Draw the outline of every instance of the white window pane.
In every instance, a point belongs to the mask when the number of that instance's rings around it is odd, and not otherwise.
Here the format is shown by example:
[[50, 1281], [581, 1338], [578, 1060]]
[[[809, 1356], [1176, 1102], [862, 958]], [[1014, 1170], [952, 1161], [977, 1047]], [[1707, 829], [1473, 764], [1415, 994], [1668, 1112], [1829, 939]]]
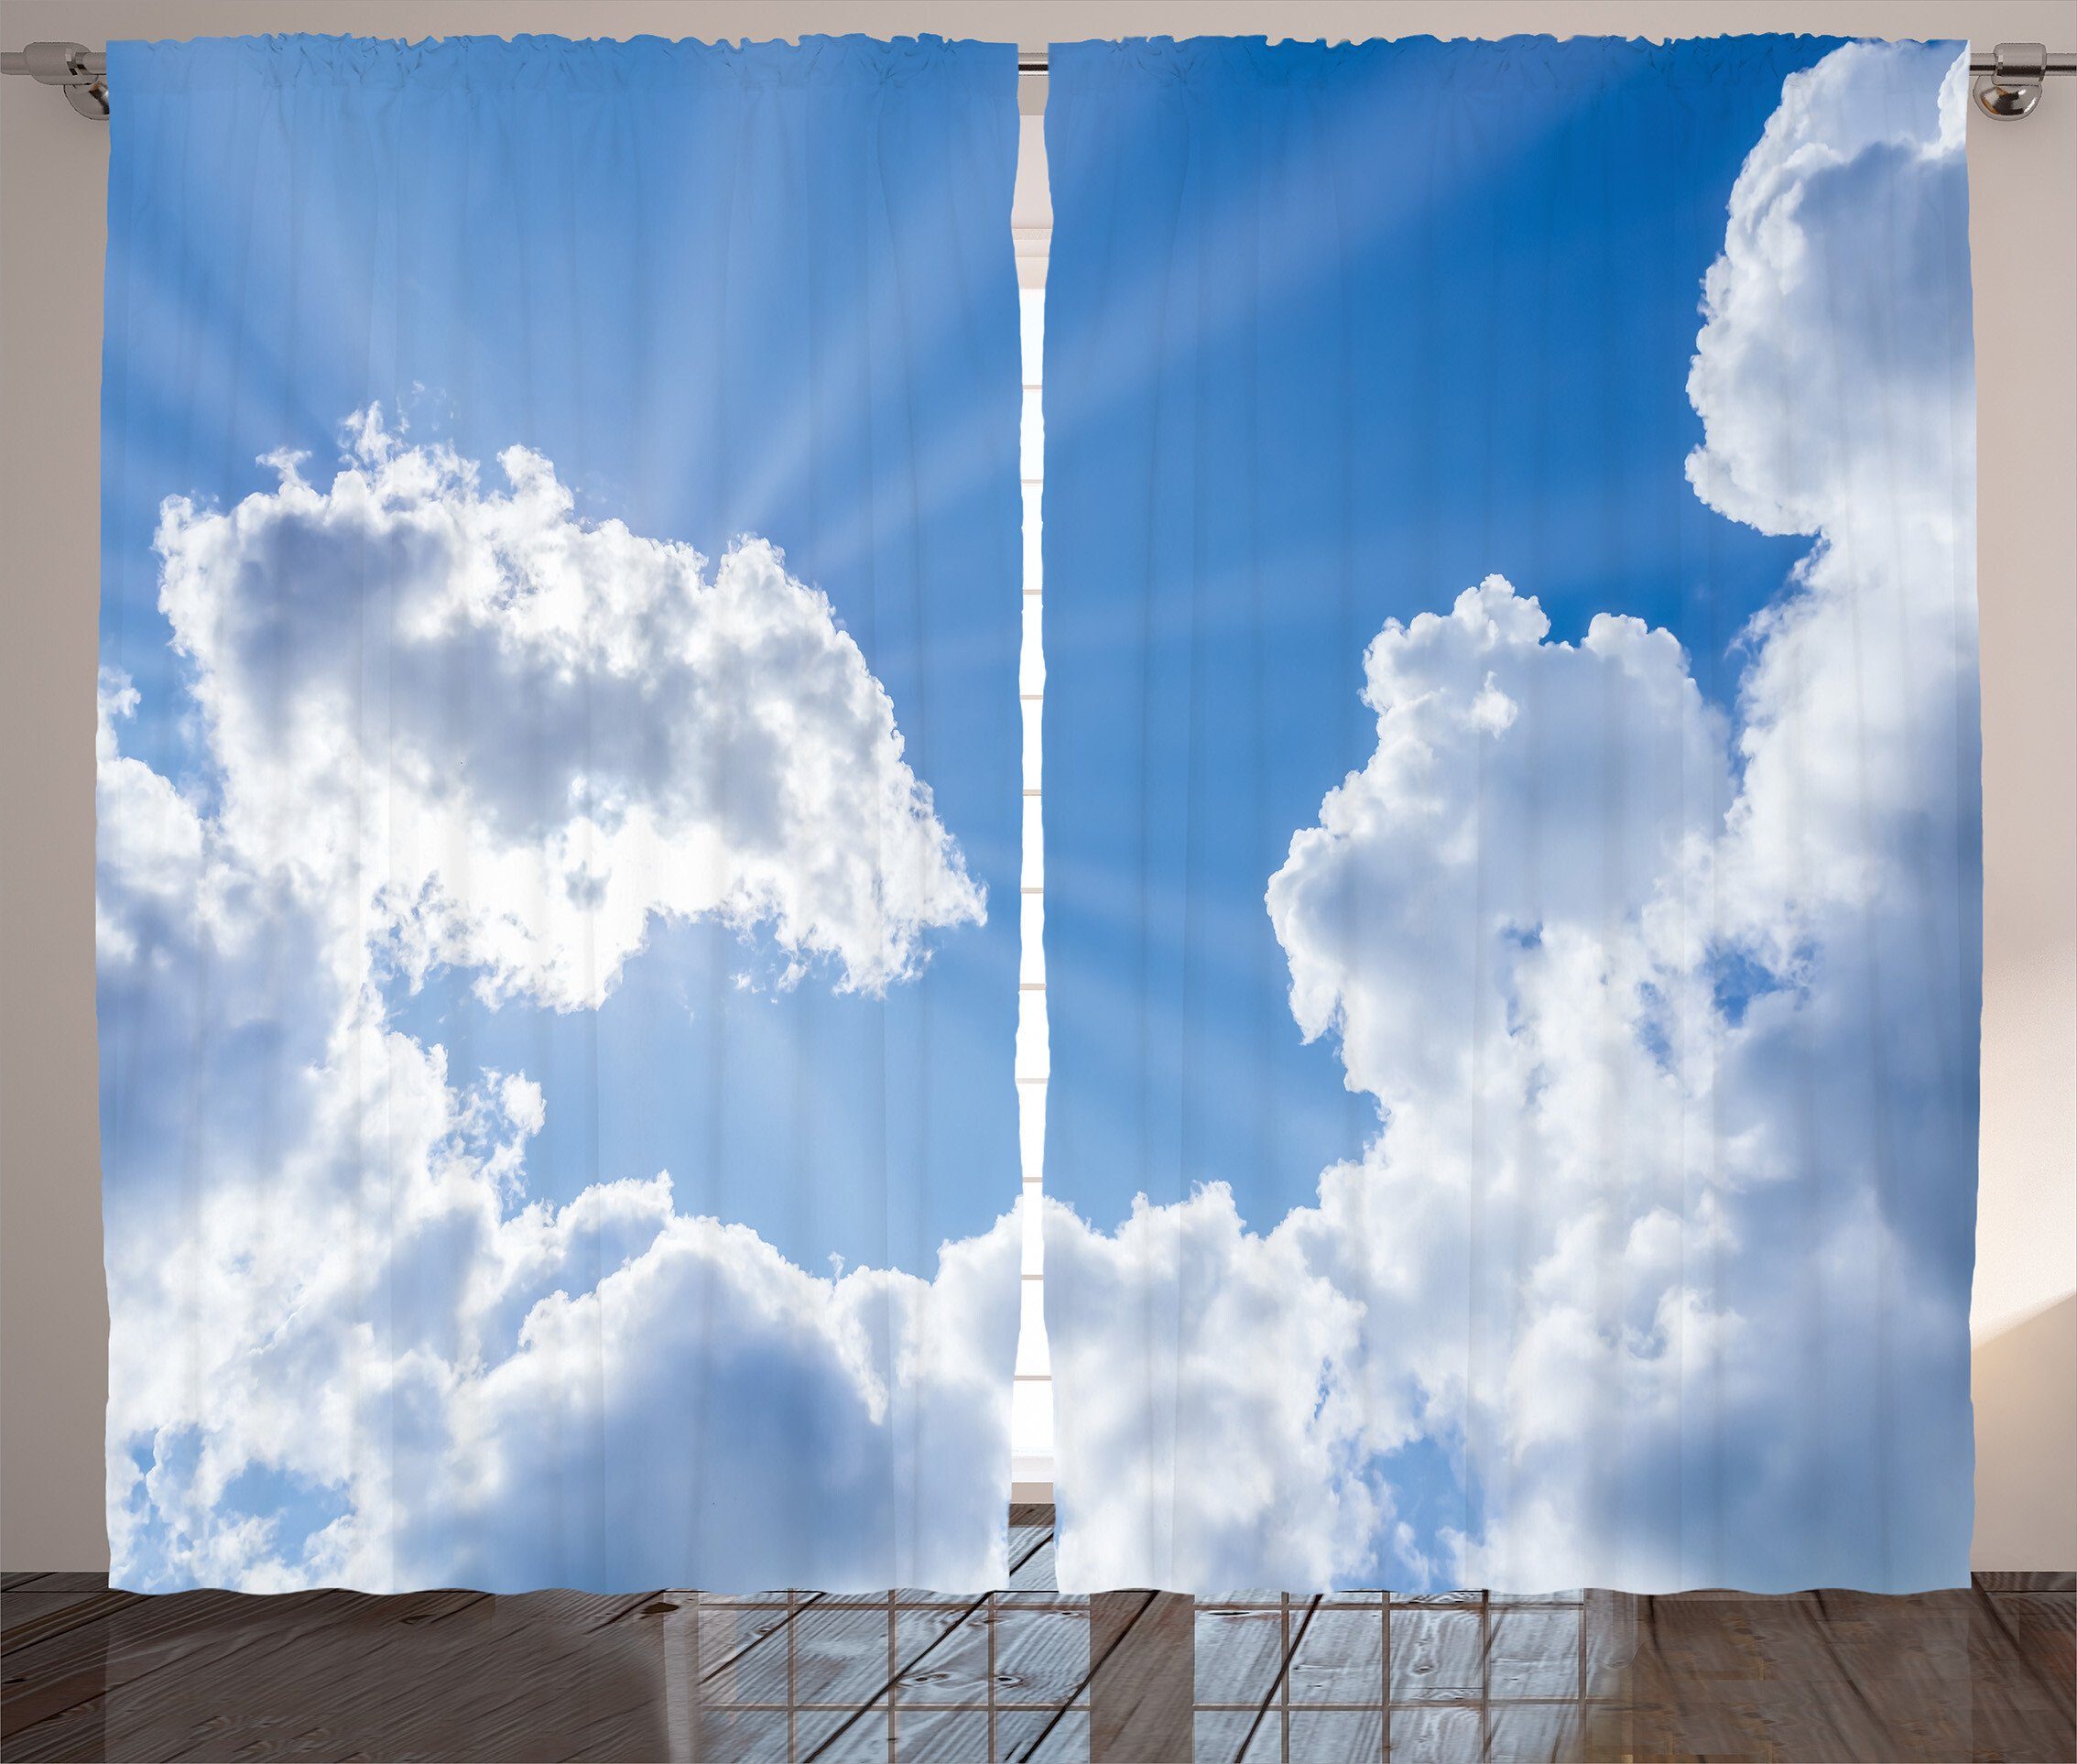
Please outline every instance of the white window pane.
[[1024, 385], [1034, 387], [1041, 384], [1043, 354], [1044, 300], [1042, 289], [1020, 289], [1020, 320], [1022, 377]]
[[[1025, 597], [1020, 651], [1019, 692], [1025, 698], [1042, 692], [1046, 680], [1042, 643], [1041, 597], [1037, 596]], [[1031, 752], [1033, 726], [1027, 724], [1027, 754]], [[1027, 704], [1028, 716], [1037, 708]]]
[[1034, 797], [1024, 798], [1021, 887], [1042, 887], [1044, 866], [1040, 799]]
[[1043, 421], [1041, 391], [1035, 387], [1025, 390], [1023, 396], [1020, 443], [1020, 476], [1028, 483], [1039, 481], [1043, 475]]
[[1013, 1475], [1019, 1480], [1050, 1480], [1053, 1443], [1052, 1391], [1049, 1382], [1021, 1382], [1013, 1386], [1012, 1429]]
[[1028, 699], [1021, 703], [1023, 724], [1023, 788], [1028, 791], [1040, 789], [1042, 775], [1041, 716], [1042, 704], [1035, 699]]
[[1045, 977], [1045, 964], [1042, 940], [1044, 917], [1042, 896], [1021, 895], [1020, 985], [1042, 984]]
[[1026, 701], [1028, 714], [1034, 707], [1029, 702], [1044, 691], [1044, 667], [1040, 638], [1040, 621], [1038, 615], [1038, 601], [1033, 598], [1026, 601], [1020, 652], [1018, 686], [1020, 700]]
[[1020, 1377], [1047, 1373], [1049, 1367], [1049, 1353], [1045, 1330], [1041, 1285], [1025, 1281], [1022, 1285], [1022, 1308], [1016, 1372]]
[[1022, 528], [1024, 552], [1022, 586], [1028, 593], [1036, 593], [1042, 586], [1042, 485], [1035, 481], [1022, 485], [1023, 511]]
[[1020, 991], [1016, 1069], [1017, 1080], [1021, 1083], [1036, 1083], [1049, 1078], [1049, 1063], [1045, 993]]
[[1028, 1181], [1039, 1178], [1042, 1174], [1045, 1128], [1046, 1087], [1043, 1083], [1019, 1084], [1017, 1091], [1019, 1112], [1019, 1140], [1021, 1176]]
[[1027, 1194], [1021, 1203], [1021, 1272], [1027, 1276], [1038, 1275], [1042, 1270], [1043, 1208], [1037, 1196]]

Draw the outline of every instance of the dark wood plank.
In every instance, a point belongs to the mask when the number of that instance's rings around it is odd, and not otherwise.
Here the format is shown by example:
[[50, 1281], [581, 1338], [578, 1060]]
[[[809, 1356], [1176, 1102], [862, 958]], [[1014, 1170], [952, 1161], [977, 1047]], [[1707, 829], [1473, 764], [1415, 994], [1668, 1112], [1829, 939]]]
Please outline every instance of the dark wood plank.
[[2030, 1594], [2052, 1594], [2077, 1595], [2077, 1570], [2044, 1572], [1985, 1571], [1971, 1575], [1975, 1590], [1992, 1593], [2013, 1592]]
[[1035, 1593], [1058, 1591], [1054, 1550], [1055, 1533], [1049, 1516], [1051, 1508], [1038, 1509], [1048, 1515], [1044, 1522], [1011, 1526], [1008, 1556], [1010, 1570], [1007, 1590]]
[[621, 1601], [551, 1592], [500, 1600], [451, 1592], [382, 1599], [331, 1591], [265, 1599], [201, 1592], [144, 1601], [101, 1622], [9, 1655], [9, 1758], [115, 1756], [165, 1759], [232, 1757], [545, 1758], [662, 1756], [659, 1650], [639, 1626], [606, 1622]]
[[2056, 1711], [2077, 1720], [2077, 1594], [2066, 1593], [2004, 1594], [1971, 1602], [1970, 1666], [1973, 1683], [2017, 1705]]
[[43, 1571], [5, 1575], [5, 1590], [12, 1591], [18, 1585], [27, 1587], [32, 1584], [37, 1591], [99, 1592], [108, 1590], [110, 1578], [104, 1571]]
[[2010, 1633], [1985, 1634], [2011, 1595], [1944, 1592], [1908, 1598], [1824, 1592], [1770, 1598], [1714, 1595], [1638, 1600], [1638, 1639], [1625, 1701], [1625, 1749], [1638, 1758], [1950, 1760], [1978, 1758], [2077, 1756], [2077, 1730], [2068, 1695], [2039, 1669], [2054, 1670], [2073, 1628], [2072, 1612], [2052, 1606], [2026, 1615], [2040, 1630], [2039, 1661]]
[[1189, 1596], [1152, 1591], [1099, 1595], [1090, 1601], [1089, 1651], [1090, 1758], [1104, 1764], [1164, 1764], [1191, 1756], [1195, 1605]]
[[60, 1633], [73, 1625], [98, 1621], [134, 1602], [142, 1595], [97, 1588], [47, 1588], [39, 1584], [10, 1592], [0, 1602], [0, 1650], [11, 1652]]

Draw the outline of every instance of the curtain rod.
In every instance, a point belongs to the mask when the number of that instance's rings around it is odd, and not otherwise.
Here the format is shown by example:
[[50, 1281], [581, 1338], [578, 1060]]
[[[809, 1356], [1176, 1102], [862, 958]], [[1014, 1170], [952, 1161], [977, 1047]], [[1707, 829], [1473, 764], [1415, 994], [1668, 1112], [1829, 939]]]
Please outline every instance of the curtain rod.
[[[1986, 51], [1972, 49], [1969, 60], [1974, 99], [1985, 114], [2004, 120], [2024, 117], [2037, 106], [2046, 77], [2077, 75], [2077, 51], [2049, 51], [2041, 43], [2006, 43]], [[70, 42], [36, 42], [22, 50], [0, 53], [0, 73], [27, 76], [63, 90], [73, 110], [92, 120], [106, 120], [109, 111], [105, 53]], [[1018, 70], [1022, 76], [1043, 76], [1047, 71], [1047, 52], [1042, 49], [1019, 49]]]

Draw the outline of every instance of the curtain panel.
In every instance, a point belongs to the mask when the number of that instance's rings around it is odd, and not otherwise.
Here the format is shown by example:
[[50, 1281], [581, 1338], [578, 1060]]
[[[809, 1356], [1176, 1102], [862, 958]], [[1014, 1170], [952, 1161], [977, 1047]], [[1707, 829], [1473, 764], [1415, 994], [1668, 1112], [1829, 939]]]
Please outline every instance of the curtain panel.
[[1008, 214], [1017, 139], [1015, 52], [1006, 45], [810, 38], [799, 46], [467, 39], [414, 44], [289, 38], [114, 46], [104, 423], [97, 923], [107, 1272], [112, 1318], [106, 1507], [117, 1586], [984, 1587], [1004, 1579], [1010, 1383], [1018, 1308], [1014, 1041], [1018, 836], [1018, 318]]
[[[1981, 906], [1963, 47], [1752, 37], [1684, 43], [1137, 41], [1055, 46], [1046, 124], [1055, 217], [1045, 329], [1046, 979], [1051, 1044], [1043, 1237], [1062, 1590], [1921, 1588], [1965, 1580]], [[1002, 1584], [1018, 1294], [1019, 323], [1008, 210], [1017, 137], [1013, 51], [973, 43], [368, 42], [300, 38], [112, 47], [96, 917], [111, 1377], [106, 1491], [118, 1586], [977, 1589]]]
[[1968, 1336], [1976, 1138], [1980, 873], [1963, 45], [1756, 38], [1682, 42], [1077, 43], [1053, 49], [1046, 128], [1055, 217], [1046, 337], [1047, 963], [1052, 1041], [1045, 1239], [1062, 1587], [1187, 1590], [1923, 1587], [1964, 1584], [1972, 1516]]

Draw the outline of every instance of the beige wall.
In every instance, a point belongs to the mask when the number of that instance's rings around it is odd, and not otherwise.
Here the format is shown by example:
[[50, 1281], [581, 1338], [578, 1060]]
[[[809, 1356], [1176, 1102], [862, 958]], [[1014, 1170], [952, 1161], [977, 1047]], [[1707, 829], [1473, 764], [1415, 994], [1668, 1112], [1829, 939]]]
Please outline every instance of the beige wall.
[[[96, 650], [98, 383], [107, 131], [74, 116], [59, 95], [16, 78], [0, 82], [0, 1561], [8, 1568], [90, 1568], [106, 1563], [100, 1499], [106, 1315], [101, 1272], [92, 1007], [92, 691]], [[1979, 1468], [1975, 1563], [1982, 1568], [2077, 1568], [2077, 81], [2064, 81], [2022, 125], [1972, 121], [1970, 148], [1980, 408], [1980, 582], [1985, 729], [1986, 920], [1983, 1160], [1974, 1327]], [[1662, 35], [1786, 30], [2077, 44], [2077, 0], [13, 0], [0, 14], [4, 44], [307, 29], [387, 36], [532, 31], [713, 38], [829, 30], [925, 31], [1026, 41], [1151, 32], [1345, 37], [1544, 31]]]

